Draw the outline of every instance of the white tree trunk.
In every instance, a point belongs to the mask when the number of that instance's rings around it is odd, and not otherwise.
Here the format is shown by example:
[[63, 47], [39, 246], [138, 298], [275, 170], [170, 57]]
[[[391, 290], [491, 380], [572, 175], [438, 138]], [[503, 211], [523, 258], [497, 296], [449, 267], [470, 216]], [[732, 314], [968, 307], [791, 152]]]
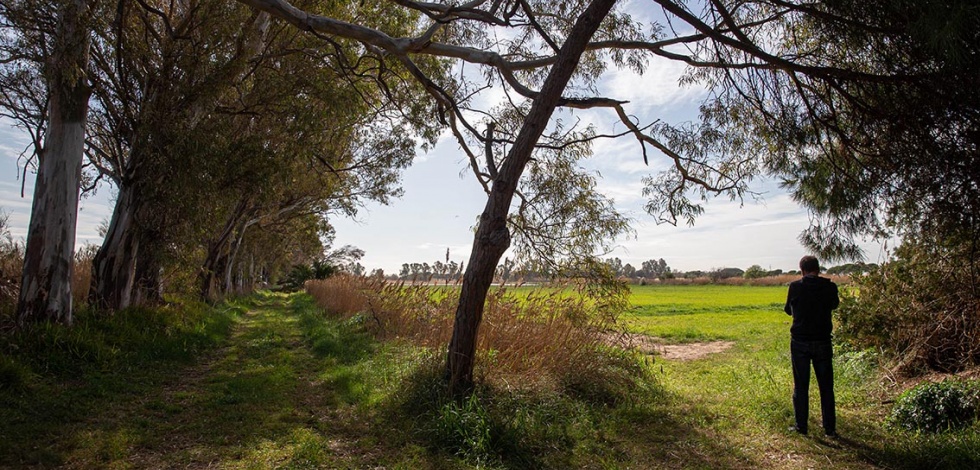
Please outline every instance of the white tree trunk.
[[59, 23], [51, 54], [45, 67], [49, 93], [48, 122], [43, 147], [39, 152], [39, 163], [26, 248], [21, 288], [17, 309], [18, 324], [47, 321], [71, 324], [72, 318], [71, 277], [75, 240], [75, 234], [88, 102], [91, 91], [87, 82], [87, 68], [89, 45], [88, 31], [85, 25], [90, 14], [91, 5], [85, 0], [74, 0], [64, 3], [59, 14]]

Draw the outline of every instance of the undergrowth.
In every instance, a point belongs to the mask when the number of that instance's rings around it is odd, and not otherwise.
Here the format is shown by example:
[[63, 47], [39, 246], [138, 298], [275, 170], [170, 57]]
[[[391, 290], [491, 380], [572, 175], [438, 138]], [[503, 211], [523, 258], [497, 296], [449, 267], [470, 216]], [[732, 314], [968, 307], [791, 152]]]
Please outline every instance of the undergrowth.
[[621, 459], [630, 459], [613, 444], [636, 429], [630, 419], [637, 409], [666, 401], [663, 391], [649, 373], [635, 378], [630, 393], [631, 400], [604, 404], [568, 390], [503, 387], [483, 382], [466, 397], [452, 396], [446, 385], [441, 357], [434, 355], [421, 363], [390, 397], [387, 418], [395, 422], [409, 420], [416, 437], [430, 449], [453, 456], [477, 468], [577, 468], [600, 465], [616, 467], [622, 465]]
[[[617, 315], [625, 308], [625, 298], [594, 296], [580, 286], [564, 288], [521, 290], [517, 296], [504, 288], [490, 290], [478, 338], [475, 376], [497, 387], [558, 388], [603, 402], [628, 399], [635, 378], [641, 376], [645, 368], [644, 359], [629, 347], [631, 339]], [[383, 279], [348, 276], [337, 276], [325, 280], [307, 282], [307, 290], [327, 312], [363, 324], [366, 329], [382, 340], [406, 340], [420, 347], [440, 349], [449, 343], [459, 292], [455, 288], [387, 283]]]
[[[621, 458], [605, 440], [604, 429], [617, 436], [629, 422], [615, 416], [638, 405], [662, 402], [662, 391], [644, 357], [628, 347], [629, 336], [622, 334], [617, 318], [588, 296], [559, 289], [520, 290], [516, 295], [502, 288], [490, 292], [481, 329], [476, 370], [478, 386], [467, 396], [454, 396], [448, 391], [442, 353], [451, 333], [458, 292], [452, 288], [384, 283], [381, 279], [339, 277], [307, 283], [307, 289], [329, 313], [340, 318], [343, 325], [357, 325], [381, 339], [409, 344], [428, 354], [388, 397], [388, 421], [409, 423], [414, 439], [421, 439], [424, 446], [480, 468], [575, 468], [597, 460]], [[329, 334], [313, 341], [314, 348], [333, 348]]]
[[184, 304], [152, 309], [132, 308], [108, 316], [86, 309], [79, 310], [71, 327], [54, 324], [34, 324], [0, 335], [0, 465], [22, 463], [49, 465], [61, 463], [59, 454], [51, 448], [66, 444], [52, 441], [51, 432], [99, 411], [101, 401], [118, 394], [135, 393], [148, 387], [179, 366], [190, 362], [201, 353], [214, 347], [227, 336], [236, 317], [244, 311], [244, 307], [227, 304], [216, 309], [200, 304]]

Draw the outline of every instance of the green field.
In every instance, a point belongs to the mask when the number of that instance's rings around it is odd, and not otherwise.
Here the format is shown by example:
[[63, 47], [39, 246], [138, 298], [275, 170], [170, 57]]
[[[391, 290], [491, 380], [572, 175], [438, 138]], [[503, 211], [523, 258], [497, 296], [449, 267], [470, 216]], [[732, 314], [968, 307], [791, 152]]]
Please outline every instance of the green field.
[[729, 340], [754, 343], [769, 341], [781, 331], [780, 326], [785, 324], [787, 332], [790, 318], [783, 313], [786, 291], [785, 287], [756, 287], [705, 285], [701, 286], [634, 286], [631, 301], [633, 308], [625, 318], [632, 331], [660, 338], [670, 343], [718, 340]]
[[822, 438], [818, 393], [813, 379], [810, 395], [810, 437], [797, 436], [786, 430], [792, 422], [792, 378], [789, 353], [790, 318], [783, 311], [786, 287], [708, 286], [633, 286], [632, 311], [624, 317], [632, 332], [652, 336], [666, 344], [721, 340], [735, 342], [731, 349], [696, 360], [685, 361], [656, 358], [654, 367], [673, 402], [673, 417], [682, 429], [695, 429], [684, 442], [674, 442], [672, 446], [695, 454], [705, 467], [732, 468], [974, 468], [980, 459], [980, 424], [960, 433], [938, 436], [908, 434], [886, 427], [891, 402], [904, 386], [883, 375], [869, 352], [853, 352], [835, 344], [835, 384], [840, 441]]

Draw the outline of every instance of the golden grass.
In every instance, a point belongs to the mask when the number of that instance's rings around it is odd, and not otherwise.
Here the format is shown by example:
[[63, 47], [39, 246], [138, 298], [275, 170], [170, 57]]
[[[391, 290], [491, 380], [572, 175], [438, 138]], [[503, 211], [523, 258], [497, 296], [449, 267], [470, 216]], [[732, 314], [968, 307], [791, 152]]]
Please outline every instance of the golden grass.
[[[0, 329], [9, 328], [12, 323], [12, 319], [18, 298], [24, 261], [24, 244], [15, 242], [9, 239], [0, 240]], [[75, 253], [71, 276], [73, 305], [78, 306], [86, 304], [91, 282], [92, 262], [98, 247], [94, 245], [85, 245]]]
[[[477, 376], [496, 385], [530, 387], [564, 384], [607, 367], [612, 356], [608, 345], [611, 337], [626, 347], [630, 346], [629, 335], [609, 333], [623, 330], [616, 317], [582, 295], [570, 295], [556, 288], [524, 290], [518, 296], [503, 288], [490, 290], [480, 329], [477, 350]], [[366, 326], [381, 339], [402, 339], [427, 348], [444, 349], [450, 341], [459, 292], [458, 288], [388, 283], [382, 279], [347, 276], [336, 276], [325, 280], [307, 282], [306, 289], [329, 314], [344, 317], [363, 315]], [[594, 374], [606, 377], [610, 374]]]

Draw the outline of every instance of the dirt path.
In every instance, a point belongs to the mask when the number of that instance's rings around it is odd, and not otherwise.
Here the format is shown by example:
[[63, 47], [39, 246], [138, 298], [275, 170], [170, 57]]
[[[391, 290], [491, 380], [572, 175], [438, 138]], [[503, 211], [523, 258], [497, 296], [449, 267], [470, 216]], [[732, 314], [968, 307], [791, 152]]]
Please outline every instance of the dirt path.
[[733, 347], [735, 343], [731, 341], [721, 341], [699, 342], [675, 344], [666, 344], [657, 338], [643, 335], [634, 335], [633, 340], [634, 344], [644, 353], [658, 355], [664, 359], [686, 361], [700, 359], [712, 354], [723, 352]]

